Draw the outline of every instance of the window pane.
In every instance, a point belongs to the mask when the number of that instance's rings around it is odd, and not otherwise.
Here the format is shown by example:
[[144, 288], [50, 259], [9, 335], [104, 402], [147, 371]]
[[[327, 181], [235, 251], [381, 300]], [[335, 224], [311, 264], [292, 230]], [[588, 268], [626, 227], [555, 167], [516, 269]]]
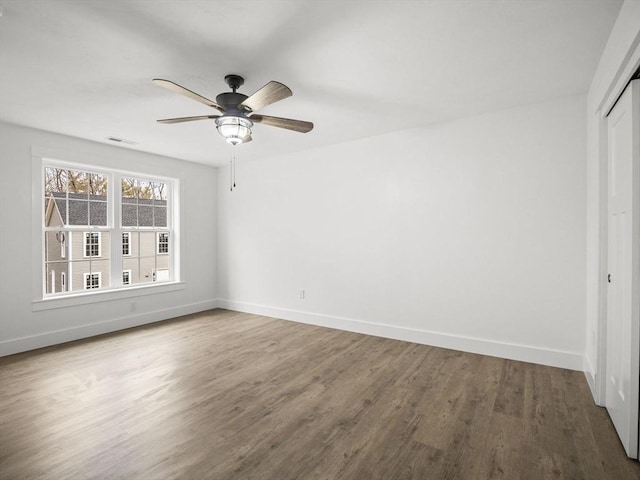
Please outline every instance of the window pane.
[[68, 170], [68, 189], [69, 193], [78, 194], [85, 194], [83, 195], [77, 195], [76, 198], [82, 198], [86, 199], [88, 195], [89, 191], [89, 180], [90, 174], [82, 171]]
[[140, 283], [153, 282], [155, 277], [155, 257], [141, 257], [140, 260]]
[[167, 211], [166, 207], [154, 206], [153, 208], [154, 222], [154, 226], [159, 227], [167, 227]]
[[139, 277], [138, 272], [140, 271], [139, 266], [139, 260], [136, 256], [136, 258], [123, 258], [123, 269], [130, 271], [130, 284], [135, 284], [139, 283]]
[[164, 202], [166, 205], [167, 195], [167, 191], [168, 189], [166, 184], [161, 182], [153, 182], [152, 185], [153, 193], [153, 197], [157, 206], [159, 200]]
[[54, 193], [66, 193], [67, 189], [67, 171], [64, 169], [55, 168], [51, 167], [47, 167], [44, 172], [45, 196], [49, 196]]
[[66, 261], [62, 261], [60, 262], [46, 262], [45, 266], [46, 284], [46, 293], [48, 294], [66, 292], [66, 276], [68, 273], [68, 265]]
[[109, 287], [110, 283], [110, 260], [100, 259], [98, 260], [91, 260], [91, 274], [99, 273], [101, 278], [101, 288]]
[[66, 200], [67, 178], [67, 170], [50, 167], [46, 167], [44, 173], [45, 208], [44, 212], [45, 218], [45, 226], [60, 226], [65, 224], [66, 216]]
[[[142, 200], [153, 200], [154, 196], [153, 187], [153, 183], [148, 181], [138, 180], [138, 194], [139, 202], [142, 203]], [[150, 203], [152, 202], [147, 202]]]
[[68, 205], [68, 210], [69, 218], [68, 225], [88, 225], [88, 203], [87, 201], [72, 199], [70, 198]]
[[45, 262], [58, 261], [67, 258], [66, 252], [67, 244], [66, 238], [67, 238], [66, 232], [62, 231], [49, 231], [45, 232]]
[[67, 220], [67, 200], [63, 197], [67, 194], [61, 193], [47, 199], [45, 206], [45, 226], [49, 227], [52, 226], [58, 226], [67, 225], [66, 218]]
[[122, 203], [126, 203], [133, 204], [137, 203], [137, 193], [138, 189], [137, 180], [130, 178], [124, 178], [121, 183], [121, 187]]
[[122, 226], [138, 226], [137, 213], [137, 206], [132, 204], [122, 204]]
[[[153, 207], [150, 205], [138, 205], [138, 226], [142, 226], [149, 227], [153, 226]], [[151, 202], [151, 200], [145, 200], [141, 199], [140, 202], [144, 201]]]
[[107, 177], [103, 175], [99, 174], [92, 174], [94, 173], [88, 175], [89, 188], [89, 192], [91, 196], [104, 197], [100, 199], [106, 201], [108, 184]]
[[89, 225], [98, 226], [107, 226], [107, 203], [103, 201], [89, 201]]
[[156, 250], [156, 232], [139, 232], [138, 235], [140, 240], [139, 243], [139, 248], [140, 256], [145, 257], [151, 257], [155, 256]]
[[85, 274], [91, 273], [91, 266], [89, 261], [75, 261], [69, 263], [69, 268], [71, 273], [69, 277], [70, 278], [69, 291], [80, 291], [85, 290]]

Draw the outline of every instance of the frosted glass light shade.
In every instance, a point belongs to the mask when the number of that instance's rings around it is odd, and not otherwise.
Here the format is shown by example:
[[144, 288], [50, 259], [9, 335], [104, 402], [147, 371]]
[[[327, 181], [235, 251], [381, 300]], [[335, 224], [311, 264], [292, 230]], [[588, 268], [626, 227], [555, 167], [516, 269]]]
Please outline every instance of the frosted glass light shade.
[[249, 137], [251, 133], [251, 128], [253, 124], [249, 119], [241, 117], [231, 116], [223, 116], [216, 119], [217, 130], [230, 144], [235, 145], [243, 142], [245, 138]]

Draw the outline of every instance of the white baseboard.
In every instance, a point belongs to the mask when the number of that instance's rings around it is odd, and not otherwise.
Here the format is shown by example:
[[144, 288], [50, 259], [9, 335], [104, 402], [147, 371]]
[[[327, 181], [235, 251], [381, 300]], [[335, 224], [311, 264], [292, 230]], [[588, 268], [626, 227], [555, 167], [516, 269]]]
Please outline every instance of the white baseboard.
[[105, 321], [77, 326], [72, 328], [47, 332], [42, 334], [0, 341], [0, 356], [4, 356], [76, 340], [156, 322], [180, 316], [216, 308], [216, 300], [201, 302], [127, 316]]
[[605, 406], [600, 397], [597, 382], [597, 374], [589, 358], [585, 354], [583, 365], [583, 370], [594, 401], [598, 406]]
[[217, 299], [218, 308], [254, 314], [370, 335], [400, 340], [485, 355], [580, 371], [583, 371], [583, 357], [581, 353], [547, 349], [538, 347], [442, 333], [424, 330], [344, 318], [236, 301], [224, 299]]

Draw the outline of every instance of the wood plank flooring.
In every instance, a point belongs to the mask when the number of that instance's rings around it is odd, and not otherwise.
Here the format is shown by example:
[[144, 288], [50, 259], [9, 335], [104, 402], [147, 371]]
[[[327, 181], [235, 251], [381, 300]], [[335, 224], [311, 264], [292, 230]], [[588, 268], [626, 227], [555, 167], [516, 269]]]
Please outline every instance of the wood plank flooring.
[[368, 336], [222, 310], [217, 310], [143, 327], [0, 359], [0, 479], [276, 479], [598, 479], [640, 479], [640, 463], [626, 458], [605, 410], [594, 405], [582, 373]]

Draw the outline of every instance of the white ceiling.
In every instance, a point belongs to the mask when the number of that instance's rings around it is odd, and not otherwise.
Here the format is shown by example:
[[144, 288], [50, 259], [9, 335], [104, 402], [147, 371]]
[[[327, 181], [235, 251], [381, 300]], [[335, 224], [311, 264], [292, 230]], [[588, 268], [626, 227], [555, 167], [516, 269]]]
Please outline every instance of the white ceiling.
[[265, 108], [259, 113], [313, 121], [316, 127], [308, 135], [256, 124], [252, 143], [237, 147], [238, 159], [256, 159], [481, 113], [585, 93], [623, 0], [444, 0], [440, 1], [200, 0], [0, 0], [0, 120], [107, 143], [110, 136], [139, 142], [131, 148], [212, 165], [227, 163], [230, 149], [210, 121], [168, 125], [157, 124], [155, 119], [217, 113], [208, 107], [150, 83], [152, 78], [167, 78], [210, 98], [228, 89], [222, 78], [229, 73], [241, 74], [247, 81], [239, 91], [248, 95], [272, 79], [289, 85], [294, 96]]

